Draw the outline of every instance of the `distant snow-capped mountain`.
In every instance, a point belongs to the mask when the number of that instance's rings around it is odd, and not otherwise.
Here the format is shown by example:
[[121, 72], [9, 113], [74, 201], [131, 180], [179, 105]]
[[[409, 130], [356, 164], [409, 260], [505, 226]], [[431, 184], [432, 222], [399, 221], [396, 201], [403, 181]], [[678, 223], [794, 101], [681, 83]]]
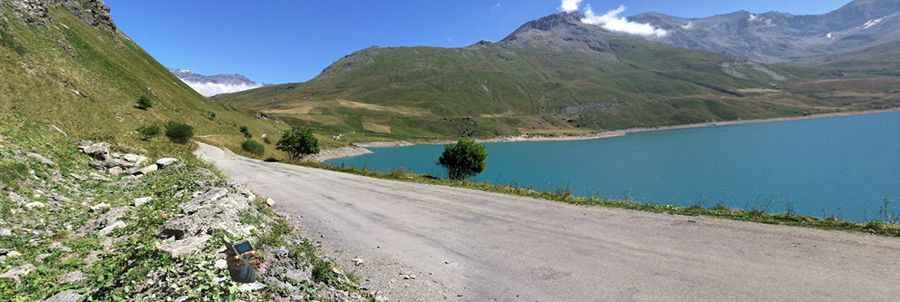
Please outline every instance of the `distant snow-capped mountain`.
[[198, 74], [186, 69], [170, 69], [171, 72], [192, 88], [202, 95], [208, 97], [222, 94], [233, 93], [258, 88], [264, 86], [251, 80], [245, 76], [238, 74], [229, 74], [207, 75]]

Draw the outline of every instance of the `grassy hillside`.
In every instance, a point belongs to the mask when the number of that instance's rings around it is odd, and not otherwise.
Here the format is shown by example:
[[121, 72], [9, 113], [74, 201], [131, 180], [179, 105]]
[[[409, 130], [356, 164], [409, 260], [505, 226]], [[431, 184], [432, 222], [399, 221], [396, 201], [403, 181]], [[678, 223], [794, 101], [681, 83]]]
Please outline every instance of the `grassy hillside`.
[[879, 108], [885, 104], [868, 100], [838, 101], [791, 90], [798, 83], [819, 78], [816, 72], [793, 66], [768, 66], [706, 52], [676, 48], [632, 36], [617, 35], [582, 23], [574, 15], [557, 14], [528, 23], [499, 43], [481, 43], [465, 48], [371, 48], [349, 55], [325, 69], [321, 75], [309, 82], [272, 86], [214, 98], [220, 102], [270, 114], [291, 123], [318, 128], [320, 132], [345, 135], [345, 140], [370, 140], [383, 138], [426, 139], [471, 135], [484, 137], [530, 133], [555, 135], [638, 127], [649, 127], [715, 121], [793, 116], [847, 110]]
[[427, 48], [374, 48], [355, 53], [330, 66], [321, 76], [307, 83], [275, 86], [214, 98], [225, 103], [266, 112], [293, 123], [314, 126], [333, 133], [361, 133], [365, 136], [386, 136], [404, 138], [444, 137], [472, 133], [478, 136], [496, 136], [528, 132], [597, 130], [686, 123], [725, 119], [767, 117], [784, 113], [727, 100], [741, 95], [740, 89], [765, 86], [765, 76], [736, 63], [747, 75], [743, 80], [726, 74], [721, 66], [731, 60], [706, 53], [673, 49], [662, 45], [622, 38], [610, 41], [614, 48], [602, 53], [561, 52], [541, 49], [485, 45], [459, 49]]
[[[284, 126], [271, 121], [257, 120], [254, 115], [232, 107], [208, 102], [171, 74], [125, 35], [108, 29], [87, 24], [63, 7], [50, 8], [49, 14], [52, 21], [45, 24], [32, 24], [17, 16], [8, 2], [4, 2], [0, 22], [0, 72], [3, 76], [0, 86], [0, 110], [4, 115], [46, 123], [73, 137], [106, 141], [120, 144], [153, 145], [140, 141], [135, 129], [141, 126], [162, 125], [171, 120], [192, 125], [200, 139], [212, 140], [236, 149], [242, 139], [238, 127], [247, 126], [256, 134], [278, 135]], [[136, 102], [143, 95], [152, 100], [154, 106], [147, 111], [136, 108]]]

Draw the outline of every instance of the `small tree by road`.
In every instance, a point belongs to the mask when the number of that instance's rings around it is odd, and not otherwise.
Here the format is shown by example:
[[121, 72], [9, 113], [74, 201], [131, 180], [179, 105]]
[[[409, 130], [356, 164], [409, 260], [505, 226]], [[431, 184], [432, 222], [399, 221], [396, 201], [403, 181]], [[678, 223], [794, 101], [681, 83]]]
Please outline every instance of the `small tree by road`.
[[290, 130], [286, 130], [277, 144], [277, 149], [286, 152], [289, 156], [291, 160], [297, 160], [309, 155], [317, 154], [320, 152], [318, 140], [313, 134], [311, 130], [294, 127]]
[[438, 160], [438, 164], [446, 168], [450, 179], [457, 180], [463, 180], [476, 175], [484, 171], [486, 167], [487, 152], [484, 146], [470, 139], [463, 139], [454, 144], [445, 146], [445, 150]]

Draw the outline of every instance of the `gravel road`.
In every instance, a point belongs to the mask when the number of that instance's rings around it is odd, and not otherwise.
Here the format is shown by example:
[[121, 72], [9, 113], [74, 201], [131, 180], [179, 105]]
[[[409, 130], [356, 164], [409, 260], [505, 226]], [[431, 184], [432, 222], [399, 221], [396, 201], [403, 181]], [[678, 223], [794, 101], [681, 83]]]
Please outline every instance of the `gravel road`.
[[346, 269], [364, 278], [364, 286], [394, 301], [897, 301], [900, 297], [900, 239], [704, 218], [675, 216], [597, 207], [584, 207], [478, 191], [375, 179], [316, 169], [246, 159], [208, 145], [201, 145], [197, 153], [239, 182], [248, 185], [259, 194], [273, 198], [280, 213], [297, 219], [307, 235], [320, 239], [326, 252], [337, 259]]

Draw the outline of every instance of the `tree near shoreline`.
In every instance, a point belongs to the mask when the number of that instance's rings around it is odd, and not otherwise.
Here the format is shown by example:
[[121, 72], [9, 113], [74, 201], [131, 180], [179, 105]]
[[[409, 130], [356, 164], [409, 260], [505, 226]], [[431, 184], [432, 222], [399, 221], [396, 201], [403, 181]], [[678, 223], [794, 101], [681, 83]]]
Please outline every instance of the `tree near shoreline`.
[[470, 139], [461, 139], [455, 144], [445, 146], [445, 150], [438, 160], [438, 164], [446, 168], [450, 179], [455, 180], [463, 180], [474, 176], [484, 171], [486, 167], [487, 152], [484, 146]]
[[295, 127], [286, 130], [277, 144], [277, 149], [286, 152], [291, 160], [297, 160], [309, 155], [317, 154], [320, 152], [318, 139], [313, 135], [312, 130]]

